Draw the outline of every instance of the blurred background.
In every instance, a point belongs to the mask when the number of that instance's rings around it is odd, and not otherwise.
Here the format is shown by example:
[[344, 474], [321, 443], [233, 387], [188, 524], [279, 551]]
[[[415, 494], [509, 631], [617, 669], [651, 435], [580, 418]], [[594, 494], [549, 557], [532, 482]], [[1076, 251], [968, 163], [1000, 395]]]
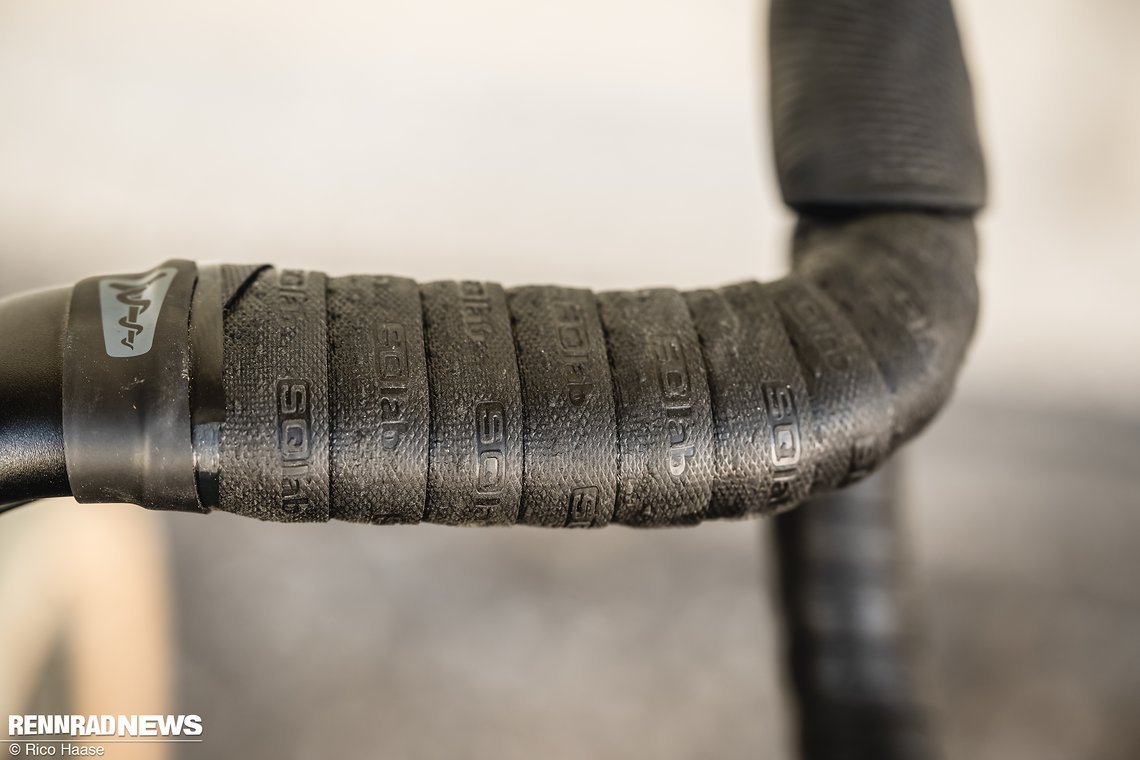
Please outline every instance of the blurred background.
[[[146, 2], [142, 0], [0, 0], [0, 294], [74, 281], [93, 273], [142, 271], [169, 257], [270, 262], [325, 270], [616, 288], [667, 284], [686, 288], [782, 274], [791, 218], [778, 201], [768, 148], [763, 30], [766, 6], [740, 0], [386, 0]], [[0, 711], [187, 712], [204, 716], [205, 742], [138, 755], [195, 757], [780, 758], [791, 756], [765, 527], [741, 522], [665, 532], [497, 530], [266, 525], [220, 513], [207, 518], [57, 502], [21, 510], [0, 519]], [[979, 333], [955, 400], [923, 438], [907, 448], [907, 518], [924, 625], [923, 670], [948, 757], [1043, 760], [1140, 758], [1140, 118], [1140, 5], [1132, 0], [960, 0], [956, 5], [975, 79], [992, 180], [992, 204], [982, 219], [984, 309]]]

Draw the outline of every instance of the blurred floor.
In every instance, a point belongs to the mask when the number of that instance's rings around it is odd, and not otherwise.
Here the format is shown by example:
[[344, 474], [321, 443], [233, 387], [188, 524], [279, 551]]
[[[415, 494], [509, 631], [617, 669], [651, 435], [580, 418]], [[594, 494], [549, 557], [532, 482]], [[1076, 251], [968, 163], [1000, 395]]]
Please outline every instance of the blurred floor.
[[962, 398], [917, 446], [910, 460], [912, 529], [929, 627], [931, 652], [949, 757], [1006, 760], [1130, 760], [1140, 754], [1140, 596], [1140, 414], [1101, 414], [1082, 409], [1025, 407]]
[[[55, 499], [14, 510], [0, 518], [0, 715], [73, 714], [77, 715], [164, 714], [176, 708], [172, 674], [178, 660], [169, 613], [172, 603], [162, 520], [158, 516], [127, 505], [102, 505], [95, 510], [68, 499]], [[107, 756], [116, 760], [164, 760], [171, 755], [166, 745], [145, 742], [109, 745]], [[60, 744], [42, 745], [44, 754], [65, 755]], [[4, 736], [11, 724], [5, 720]]]

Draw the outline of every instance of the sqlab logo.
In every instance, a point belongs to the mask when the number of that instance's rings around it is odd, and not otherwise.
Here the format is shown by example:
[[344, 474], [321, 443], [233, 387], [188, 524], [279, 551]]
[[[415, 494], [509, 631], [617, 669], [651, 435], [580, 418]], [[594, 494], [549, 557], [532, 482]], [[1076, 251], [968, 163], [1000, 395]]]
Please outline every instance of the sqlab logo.
[[168, 290], [178, 271], [172, 267], [163, 267], [136, 278], [114, 277], [103, 278], [99, 282], [99, 289], [104, 339], [107, 354], [114, 358], [136, 357], [148, 353], [152, 347], [158, 317]]

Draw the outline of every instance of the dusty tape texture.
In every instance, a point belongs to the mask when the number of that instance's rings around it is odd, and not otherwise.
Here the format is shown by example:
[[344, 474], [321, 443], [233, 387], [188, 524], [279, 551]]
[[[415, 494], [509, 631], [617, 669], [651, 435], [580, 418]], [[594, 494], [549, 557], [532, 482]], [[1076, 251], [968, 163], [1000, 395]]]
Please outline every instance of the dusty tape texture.
[[814, 488], [826, 490], [853, 482], [873, 470], [888, 453], [893, 421], [890, 395], [877, 367], [856, 329], [832, 301], [810, 281], [793, 277], [773, 283], [770, 288], [804, 372], [818, 450], [813, 480]]
[[219, 479], [220, 509], [261, 519], [289, 522], [324, 521], [329, 519], [329, 471], [325, 275], [297, 270], [265, 270], [247, 284], [243, 293], [235, 298], [225, 315], [223, 352], [227, 418], [222, 427]]
[[647, 527], [771, 513], [864, 477], [931, 419], [948, 397], [974, 328], [977, 307], [975, 231], [966, 216], [885, 212], [866, 216], [805, 218], [797, 233], [795, 271], [773, 284], [749, 282], [684, 294], [668, 289], [602, 293], [559, 287], [522, 287], [508, 293], [491, 282], [439, 282], [419, 286], [407, 279], [361, 276], [329, 280], [316, 273], [248, 269], [231, 273], [233, 295], [225, 312], [226, 418], [222, 435], [221, 509], [266, 519], [291, 521], [333, 518], [374, 523], [525, 524], [553, 527], [598, 527], [611, 522]]
[[675, 290], [659, 289], [603, 293], [598, 296], [613, 366], [620, 449], [620, 486], [614, 520], [627, 524], [647, 526], [700, 522], [711, 502], [715, 453], [708, 383], [700, 343], [684, 298]]
[[617, 489], [618, 450], [612, 379], [604, 335], [594, 294], [586, 290], [551, 287], [525, 287], [512, 290], [509, 295], [522, 386], [525, 414], [525, 465], [523, 503], [518, 522], [553, 527], [601, 527], [609, 522], [613, 513]]
[[978, 305], [978, 291], [974, 275], [977, 242], [972, 221], [962, 216], [881, 214], [850, 222], [808, 219], [801, 223], [796, 243], [797, 271], [827, 293], [857, 326], [892, 395], [894, 410], [892, 449], [919, 432], [947, 400], [975, 327]]
[[328, 280], [328, 320], [331, 417], [334, 421], [330, 443], [330, 513], [336, 519], [383, 524], [420, 522], [427, 495], [427, 463], [430, 428], [430, 408], [420, 292], [413, 280], [391, 277], [351, 276]]
[[515, 346], [504, 291], [498, 284], [468, 281], [428, 283], [421, 288], [431, 390], [432, 426], [425, 520], [439, 523], [485, 525], [514, 523], [520, 510], [523, 466], [522, 404]]
[[685, 294], [700, 337], [708, 373], [716, 440], [716, 474], [709, 517], [738, 517], [763, 513], [802, 499], [811, 489], [814, 440], [807, 393], [797, 358], [782, 325], [780, 315], [764, 287], [754, 282]]

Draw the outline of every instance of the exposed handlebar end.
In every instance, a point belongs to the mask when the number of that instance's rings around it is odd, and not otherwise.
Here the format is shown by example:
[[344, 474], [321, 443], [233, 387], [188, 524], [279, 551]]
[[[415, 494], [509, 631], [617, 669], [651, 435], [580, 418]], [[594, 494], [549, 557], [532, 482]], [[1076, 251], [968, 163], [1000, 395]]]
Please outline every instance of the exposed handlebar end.
[[71, 288], [62, 288], [14, 296], [0, 300], [0, 406], [0, 504], [69, 495], [62, 423], [62, 354]]

